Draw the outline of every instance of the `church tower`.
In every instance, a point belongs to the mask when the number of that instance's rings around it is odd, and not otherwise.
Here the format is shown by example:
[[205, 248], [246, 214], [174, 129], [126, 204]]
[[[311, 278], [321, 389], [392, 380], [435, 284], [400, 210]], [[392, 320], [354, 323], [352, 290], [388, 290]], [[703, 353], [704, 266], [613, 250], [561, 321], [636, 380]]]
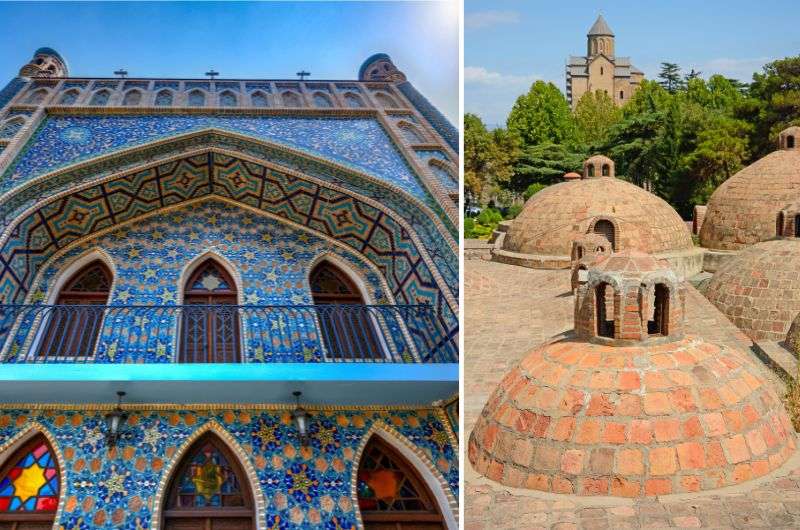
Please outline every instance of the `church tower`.
[[629, 57], [617, 57], [615, 51], [615, 35], [602, 15], [599, 15], [587, 33], [586, 56], [570, 56], [567, 61], [566, 70], [566, 93], [573, 109], [585, 92], [604, 92], [619, 106], [628, 101], [644, 78], [644, 74], [632, 65]]
[[587, 34], [587, 56], [591, 57], [602, 54], [610, 58], [614, 58], [614, 35], [601, 13]]

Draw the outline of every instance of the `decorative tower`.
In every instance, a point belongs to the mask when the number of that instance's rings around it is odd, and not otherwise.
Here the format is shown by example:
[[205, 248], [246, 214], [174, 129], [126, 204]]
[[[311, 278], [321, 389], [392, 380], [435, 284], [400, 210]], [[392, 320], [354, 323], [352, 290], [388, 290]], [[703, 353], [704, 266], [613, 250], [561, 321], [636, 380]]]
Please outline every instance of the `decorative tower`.
[[606, 55], [609, 59], [613, 59], [614, 55], [614, 43], [615, 37], [613, 32], [610, 28], [602, 15], [599, 15], [587, 34], [587, 56], [590, 58], [599, 54]]
[[407, 81], [405, 74], [396, 67], [388, 54], [382, 53], [378, 53], [369, 57], [362, 65], [359, 70], [359, 80], [364, 81], [386, 81], [398, 83]]
[[66, 62], [53, 48], [44, 47], [36, 50], [32, 59], [20, 69], [19, 76], [25, 78], [58, 77], [69, 77], [68, 68]]
[[469, 440], [468, 458], [478, 472], [504, 485], [561, 493], [639, 497], [713, 489], [760, 477], [782, 465], [795, 452], [795, 432], [777, 394], [747, 354], [684, 334], [684, 286], [666, 263], [637, 251], [600, 256], [588, 269], [587, 281], [578, 288], [575, 305], [575, 334], [535, 349], [507, 374], [484, 407]]

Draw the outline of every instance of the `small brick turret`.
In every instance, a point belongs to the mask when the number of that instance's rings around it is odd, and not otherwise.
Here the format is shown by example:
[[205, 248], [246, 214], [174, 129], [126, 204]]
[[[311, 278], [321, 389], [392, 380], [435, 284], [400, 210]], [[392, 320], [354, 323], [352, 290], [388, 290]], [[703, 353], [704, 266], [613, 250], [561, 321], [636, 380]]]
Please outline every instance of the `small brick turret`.
[[800, 149], [800, 127], [796, 126], [792, 126], [785, 129], [779, 133], [778, 142], [779, 149]]
[[54, 49], [46, 48], [40, 48], [34, 52], [33, 58], [25, 65], [20, 69], [19, 76], [25, 78], [56, 77], [69, 77], [66, 61]]
[[583, 178], [608, 177], [615, 177], [615, 166], [613, 160], [603, 155], [596, 155], [589, 158], [584, 162], [583, 169]]

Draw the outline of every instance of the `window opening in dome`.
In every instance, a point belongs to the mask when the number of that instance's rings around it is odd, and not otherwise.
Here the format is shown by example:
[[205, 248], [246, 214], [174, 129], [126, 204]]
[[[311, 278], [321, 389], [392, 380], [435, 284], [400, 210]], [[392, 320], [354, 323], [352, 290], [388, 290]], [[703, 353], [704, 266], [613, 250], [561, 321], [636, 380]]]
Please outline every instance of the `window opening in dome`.
[[602, 176], [609, 176], [610, 174], [610, 166], [607, 164], [603, 164], [602, 166], [601, 173], [602, 171]]
[[776, 225], [776, 236], [782, 236], [783, 234], [785, 221], [784, 220], [784, 214], [783, 212], [779, 212], [777, 216]]
[[594, 233], [602, 235], [611, 243], [612, 249], [614, 251], [616, 251], [615, 235], [615, 231], [613, 223], [605, 219], [601, 219], [595, 223], [593, 230]]
[[796, 215], [794, 221], [794, 237], [800, 237], [800, 215]]
[[648, 335], [655, 336], [668, 336], [668, 330], [669, 294], [669, 289], [663, 284], [656, 284], [654, 289], [647, 294], [649, 299], [648, 304], [652, 312], [647, 324]]
[[791, 135], [788, 135], [786, 139], [786, 147], [790, 149], [794, 148], [795, 146], [795, 137]]

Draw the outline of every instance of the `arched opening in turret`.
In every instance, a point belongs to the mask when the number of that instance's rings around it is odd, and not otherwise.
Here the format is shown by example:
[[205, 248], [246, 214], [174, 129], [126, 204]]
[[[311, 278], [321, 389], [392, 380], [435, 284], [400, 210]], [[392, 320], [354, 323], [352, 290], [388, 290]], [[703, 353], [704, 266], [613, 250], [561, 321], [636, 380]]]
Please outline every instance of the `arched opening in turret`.
[[593, 177], [595, 176], [594, 167], [593, 165], [590, 165], [589, 164], [587, 173], [588, 177]]
[[796, 215], [795, 214], [794, 223], [794, 237], [799, 238], [800, 238], [800, 214]]
[[784, 231], [785, 218], [783, 212], [779, 212], [777, 216], [776, 223], [776, 230], [775, 228], [776, 236], [778, 237], [782, 236]]
[[602, 282], [595, 287], [595, 300], [596, 332], [598, 337], [614, 338], [614, 316], [615, 312], [614, 303], [615, 292], [607, 282]]
[[610, 175], [610, 166], [607, 164], [603, 164], [602, 167], [601, 172], [602, 176], [604, 176], [605, 177]]
[[795, 147], [795, 137], [792, 135], [788, 135], [786, 138], [786, 147], [787, 149], [791, 149]]
[[660, 283], [655, 285], [651, 292], [647, 293], [648, 297], [653, 301], [649, 304], [651, 313], [647, 321], [647, 331], [649, 336], [667, 336], [669, 333], [668, 325], [669, 307], [669, 288], [665, 285]]

